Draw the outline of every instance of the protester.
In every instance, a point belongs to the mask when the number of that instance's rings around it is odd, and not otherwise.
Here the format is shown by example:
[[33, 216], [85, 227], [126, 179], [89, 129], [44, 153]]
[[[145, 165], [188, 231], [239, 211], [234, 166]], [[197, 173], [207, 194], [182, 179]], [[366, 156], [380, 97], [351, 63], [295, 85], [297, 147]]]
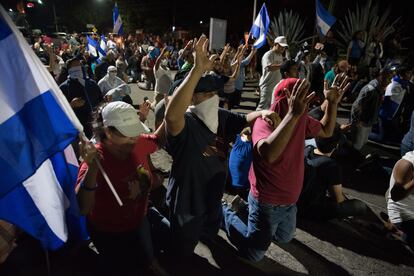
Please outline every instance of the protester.
[[68, 79], [59, 86], [75, 113], [83, 127], [85, 133], [88, 138], [92, 137], [92, 131], [89, 123], [91, 120], [91, 114], [94, 109], [103, 99], [101, 91], [98, 85], [92, 80], [86, 77], [84, 70], [79, 60], [75, 58], [68, 61], [66, 65], [69, 75]]
[[299, 74], [298, 67], [297, 63], [293, 60], [287, 60], [283, 62], [280, 67], [280, 72], [282, 76], [282, 78], [279, 83], [278, 82], [274, 88], [274, 92], [272, 94], [272, 99], [271, 103], [273, 104], [275, 99], [275, 94], [278, 89], [277, 90], [278, 85], [285, 82], [285, 79], [292, 78], [298, 78]]
[[316, 138], [316, 147], [310, 145], [305, 148], [305, 171], [303, 187], [297, 204], [298, 208], [298, 216], [302, 216], [314, 219], [321, 219], [342, 218], [350, 216], [362, 215], [366, 213], [367, 208], [366, 204], [361, 201], [356, 199], [348, 200], [344, 197], [342, 186], [343, 180], [342, 176], [343, 174], [341, 166], [331, 156], [338, 146], [341, 138], [341, 133], [338, 126], [331, 137], [325, 138]]
[[347, 61], [345, 60], [341, 60], [329, 71], [325, 74], [325, 80], [328, 81], [328, 85], [330, 86], [332, 85], [336, 75], [343, 73], [347, 74], [350, 68], [350, 67]]
[[234, 107], [238, 107], [240, 104], [243, 87], [245, 79], [245, 74], [246, 68], [250, 63], [257, 51], [255, 48], [252, 48], [247, 56], [242, 60], [240, 64], [239, 75], [235, 83], [235, 87], [234, 96], [235, 97], [234, 102]]
[[228, 143], [249, 123], [253, 122], [258, 117], [265, 116], [270, 122], [273, 113], [268, 111], [254, 112], [244, 116], [218, 108], [219, 102], [217, 91], [222, 88], [223, 83], [219, 77], [210, 74], [202, 75], [212, 69], [216, 55], [208, 57], [207, 52], [208, 39], [204, 35], [194, 42], [194, 65], [179, 87], [175, 91], [168, 104], [165, 116], [167, 135], [167, 150], [174, 157], [167, 190], [167, 203], [170, 209], [172, 251], [174, 257], [186, 257], [192, 254], [195, 247], [202, 234], [207, 239], [214, 238], [217, 234], [221, 219], [221, 201], [226, 177], [225, 162], [228, 151]]
[[413, 237], [414, 229], [414, 198], [413, 194], [414, 184], [413, 180], [414, 170], [414, 152], [410, 151], [405, 154], [395, 165], [393, 169], [389, 184], [389, 188], [386, 193], [387, 205], [389, 220], [403, 233], [402, 237], [407, 243], [414, 251], [414, 235]]
[[280, 67], [283, 61], [283, 55], [288, 45], [284, 36], [280, 36], [275, 38], [274, 42], [274, 46], [262, 57], [262, 75], [259, 82], [260, 90], [260, 99], [256, 110], [266, 110], [270, 107], [272, 99], [273, 92], [276, 85], [282, 78], [280, 71]]
[[[305, 137], [328, 137], [332, 135], [336, 121], [337, 106], [344, 92], [350, 86], [346, 86], [347, 77], [337, 78], [335, 84], [340, 81], [340, 86], [325, 87], [325, 92], [328, 104], [327, 111], [320, 122], [306, 115], [307, 108], [315, 93], [307, 94], [310, 85], [308, 81], [291, 78], [278, 85], [276, 95], [277, 99], [270, 109], [277, 112], [282, 119], [281, 123], [276, 127], [259, 118], [255, 122], [252, 135], [253, 147], [253, 164], [250, 170], [249, 177], [251, 188], [248, 199], [249, 211], [247, 225], [225, 204], [223, 205], [224, 227], [232, 243], [238, 248], [240, 255], [252, 261], [258, 261], [262, 259], [273, 238], [277, 242], [288, 242], [292, 239], [296, 226], [296, 203], [302, 187], [304, 174], [304, 143]], [[292, 171], [296, 172], [293, 176]]]
[[[136, 273], [141, 269], [148, 270], [161, 270], [154, 257], [154, 251], [152, 243], [150, 221], [151, 212], [155, 217], [159, 217], [158, 211], [154, 208], [148, 209], [148, 197], [151, 187], [155, 185], [156, 179], [150, 162], [149, 155], [157, 150], [159, 141], [157, 137], [162, 137], [164, 128], [160, 127], [154, 135], [145, 135], [145, 129], [139, 120], [137, 112], [131, 105], [121, 102], [112, 102], [97, 111], [94, 124], [98, 126], [94, 129], [99, 142], [95, 145], [82, 141], [80, 148], [83, 161], [80, 166], [76, 190], [81, 213], [87, 216], [88, 230], [94, 244], [99, 252], [102, 268], [105, 273], [115, 274]], [[123, 204], [120, 206], [107, 184], [102, 172], [98, 167], [97, 162], [101, 163], [103, 169], [112, 183]], [[167, 233], [169, 225], [164, 226]]]
[[[107, 74], [101, 79], [99, 80], [98, 85], [100, 88], [103, 96], [106, 95], [109, 90], [116, 88], [122, 85], [126, 84], [122, 79], [117, 76], [117, 68], [114, 66], [109, 66], [107, 70]], [[130, 93], [130, 88], [129, 90], [129, 95]]]
[[103, 57], [101, 62], [95, 66], [94, 74], [95, 78], [95, 82], [96, 80], [97, 82], [103, 78], [107, 73], [108, 67], [111, 66], [115, 66], [115, 54], [112, 50], [107, 52], [105, 57]]
[[362, 31], [358, 31], [356, 32], [355, 32], [350, 43], [349, 44], [347, 51], [347, 61], [348, 61], [350, 65], [358, 65], [361, 59], [364, 55], [365, 46], [364, 37], [364, 32]]
[[141, 65], [141, 69], [144, 76], [144, 82], [142, 83], [138, 83], [138, 86], [142, 89], [149, 90], [153, 90], [155, 87], [155, 79], [153, 67], [154, 67], [157, 56], [156, 55], [156, 48], [152, 46], [149, 46], [147, 55], [146, 55], [142, 58]]
[[385, 89], [389, 83], [390, 75], [389, 71], [383, 69], [378, 72], [376, 78], [372, 80], [365, 86], [361, 90], [357, 98], [352, 106], [351, 113], [352, 135], [352, 141], [355, 149], [359, 150], [366, 144], [373, 125], [377, 122], [380, 106]]
[[413, 110], [411, 118], [411, 122], [409, 131], [405, 134], [401, 142], [400, 150], [401, 152], [401, 156], [404, 156], [406, 153], [414, 150], [414, 112]]
[[156, 61], [153, 68], [154, 72], [155, 80], [154, 99], [152, 103], [153, 110], [160, 100], [161, 101], [168, 92], [168, 90], [172, 83], [172, 79], [171, 78], [169, 70], [168, 72], [167, 64], [168, 62], [165, 55], [166, 53], [167, 48], [165, 46], [161, 51], [161, 52]]

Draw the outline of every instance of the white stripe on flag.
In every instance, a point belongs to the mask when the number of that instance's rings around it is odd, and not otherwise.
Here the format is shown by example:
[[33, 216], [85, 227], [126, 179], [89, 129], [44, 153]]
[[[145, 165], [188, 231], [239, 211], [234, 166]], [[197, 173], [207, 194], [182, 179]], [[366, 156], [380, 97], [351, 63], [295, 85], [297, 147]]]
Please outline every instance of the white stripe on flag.
[[67, 240], [68, 233], [65, 218], [65, 211], [69, 206], [69, 201], [62, 189], [55, 175], [51, 161], [48, 159], [39, 167], [35, 174], [22, 183], [23, 185], [49, 226], [55, 235], [64, 242]]
[[[14, 54], [8, 51], [0, 51], [0, 59], [4, 62], [10, 61], [14, 66], [20, 65], [15, 63], [16, 49], [20, 50], [26, 60], [25, 67], [30, 69], [26, 72], [21, 72], [21, 79], [15, 80], [14, 73], [10, 67], [10, 76], [1, 71], [3, 77], [7, 76], [9, 79], [3, 79], [0, 76], [0, 124], [5, 121], [19, 111], [23, 107], [25, 103], [45, 92], [51, 90], [54, 97], [60, 106], [65, 112], [76, 128], [82, 133], [83, 127], [79, 121], [70, 105], [58, 86], [46, 68], [30, 47], [27, 42], [11, 20], [3, 8], [0, 8], [1, 15], [11, 29], [13, 33], [1, 41], [0, 49], [8, 49], [8, 47], [13, 47], [9, 50], [14, 52]], [[15, 101], [15, 95], [9, 95], [10, 91], [15, 91], [15, 89], [9, 90], [17, 85], [21, 89], [20, 101]], [[9, 66], [2, 66], [2, 71]]]
[[331, 27], [324, 21], [318, 16], [317, 17], [317, 24], [320, 28], [323, 35], [326, 35], [327, 33]]
[[120, 16], [118, 13], [118, 16], [114, 25], [114, 33], [117, 33], [118, 34], [120, 29], [122, 25], [122, 21]]

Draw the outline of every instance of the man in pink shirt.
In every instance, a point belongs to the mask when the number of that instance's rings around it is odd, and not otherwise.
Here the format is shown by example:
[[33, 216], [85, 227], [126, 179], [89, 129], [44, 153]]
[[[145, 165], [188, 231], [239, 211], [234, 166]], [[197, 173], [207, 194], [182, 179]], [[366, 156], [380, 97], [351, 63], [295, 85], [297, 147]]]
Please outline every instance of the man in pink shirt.
[[337, 106], [341, 99], [344, 92], [349, 87], [346, 76], [338, 76], [335, 80], [334, 84], [330, 89], [325, 85], [325, 92], [327, 103], [327, 111], [320, 122], [307, 115], [308, 105], [316, 93], [307, 94], [310, 86], [309, 81], [292, 78], [285, 79], [277, 87], [275, 93], [275, 100], [271, 107], [282, 119], [281, 123], [277, 126], [270, 126], [266, 121], [259, 119], [255, 122], [252, 135], [253, 147], [253, 163], [250, 169], [249, 176], [251, 188], [248, 200], [249, 206], [248, 224], [243, 223], [234, 211], [224, 204], [223, 208], [225, 228], [230, 239], [238, 248], [241, 255], [252, 261], [258, 261], [262, 259], [272, 240], [279, 242], [288, 242], [292, 239], [296, 226], [296, 204], [302, 188], [304, 173], [304, 138], [319, 137], [331, 137], [336, 121]]

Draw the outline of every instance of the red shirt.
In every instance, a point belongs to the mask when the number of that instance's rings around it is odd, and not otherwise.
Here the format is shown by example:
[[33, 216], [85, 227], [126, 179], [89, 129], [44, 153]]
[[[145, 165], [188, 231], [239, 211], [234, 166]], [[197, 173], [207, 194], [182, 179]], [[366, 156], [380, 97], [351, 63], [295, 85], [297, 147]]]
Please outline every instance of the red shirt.
[[[253, 129], [252, 136], [252, 140], [254, 148], [253, 153], [253, 163], [249, 172], [249, 180], [251, 184], [251, 191], [254, 197], [261, 203], [267, 203], [275, 205], [288, 205], [296, 203], [302, 189], [304, 173], [304, 142], [305, 138], [315, 137], [321, 129], [320, 122], [305, 114], [299, 120], [286, 147], [279, 158], [273, 163], [266, 162], [259, 154], [256, 147], [257, 142], [268, 137], [273, 132], [273, 128], [261, 118], [256, 119]], [[283, 119], [288, 111], [288, 105], [286, 97], [282, 91], [287, 87], [291, 92], [296, 79], [286, 79], [279, 84], [275, 93], [275, 101], [270, 109], [274, 111]]]
[[[97, 231], [110, 232], [124, 232], [136, 229], [142, 221], [146, 214], [148, 201], [148, 193], [140, 198], [136, 199], [129, 199], [130, 193], [128, 182], [132, 180], [138, 180], [137, 167], [142, 166], [151, 173], [148, 161], [149, 155], [157, 150], [157, 137], [154, 135], [140, 135], [128, 159], [121, 160], [113, 155], [101, 144], [96, 146], [102, 155], [103, 159], [101, 162], [102, 166], [107, 174], [123, 203], [122, 208], [118, 203], [102, 175], [98, 170], [97, 181], [98, 187], [95, 192], [95, 204], [92, 210], [87, 216], [88, 221]], [[82, 163], [78, 175], [77, 184], [79, 186], [88, 168], [87, 163]]]

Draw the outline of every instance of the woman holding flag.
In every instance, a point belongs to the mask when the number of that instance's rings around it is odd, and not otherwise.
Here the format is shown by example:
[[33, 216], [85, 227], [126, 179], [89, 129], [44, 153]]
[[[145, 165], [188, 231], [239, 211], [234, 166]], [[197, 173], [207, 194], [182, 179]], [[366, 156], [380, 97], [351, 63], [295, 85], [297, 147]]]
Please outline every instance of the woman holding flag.
[[[132, 273], [136, 273], [141, 269], [157, 271], [156, 275], [163, 275], [155, 260], [151, 234], [150, 223], [147, 216], [147, 211], [157, 218], [162, 218], [155, 208], [148, 209], [148, 199], [151, 188], [158, 182], [150, 160], [149, 155], [157, 150], [159, 141], [157, 137], [163, 137], [163, 124], [153, 135], [145, 134], [145, 129], [141, 123], [135, 109], [129, 104], [118, 101], [110, 103], [98, 110], [94, 126], [96, 135], [100, 141], [95, 146], [91, 143], [82, 141], [80, 146], [81, 154], [84, 160], [80, 166], [76, 190], [81, 213], [87, 216], [88, 229], [92, 240], [99, 252], [105, 273], [111, 272], [111, 275], [128, 275]], [[120, 197], [118, 203], [106, 183], [105, 176], [99, 168], [100, 163]], [[168, 231], [169, 224], [167, 220], [158, 219], [156, 223], [166, 223], [165, 227]], [[151, 221], [151, 226], [156, 222]]]

